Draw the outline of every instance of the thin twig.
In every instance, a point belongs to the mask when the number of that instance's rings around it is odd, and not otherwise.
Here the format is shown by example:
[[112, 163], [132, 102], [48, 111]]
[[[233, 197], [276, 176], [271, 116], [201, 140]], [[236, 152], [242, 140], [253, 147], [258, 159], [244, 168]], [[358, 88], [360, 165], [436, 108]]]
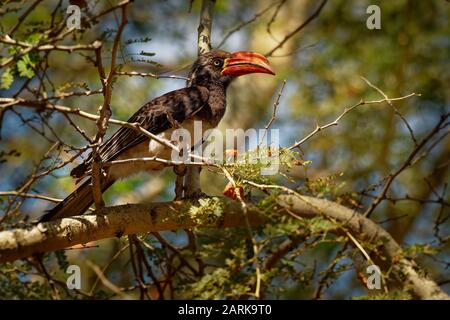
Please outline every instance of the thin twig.
[[371, 87], [377, 91], [385, 98], [387, 102], [392, 108], [397, 116], [399, 116], [407, 128], [408, 130], [412, 140], [417, 147], [417, 140], [411, 127], [407, 120], [405, 118], [395, 106], [385, 93], [379, 88], [372, 84], [369, 80], [362, 76], [360, 77]]
[[287, 0], [282, 0], [284, 1], [277, 1], [273, 3], [264, 9], [254, 15], [253, 17], [248, 20], [242, 22], [233, 28], [227, 33], [216, 47], [216, 48], [220, 48], [223, 46], [230, 36], [244, 27], [250, 24], [255, 21], [275, 6], [280, 4], [281, 3]]
[[412, 93], [402, 97], [377, 100], [367, 101], [362, 100], [350, 107], [344, 109], [344, 111], [333, 121], [325, 125], [321, 126], [317, 125], [315, 129], [309, 134], [304, 138], [294, 144], [287, 149], [291, 150], [299, 147], [304, 143], [310, 139], [319, 132], [330, 127], [338, 125], [339, 121], [347, 114], [360, 106], [364, 105], [377, 104], [388, 101], [396, 101], [406, 99], [415, 96], [419, 96], [421, 95], [416, 93]]
[[119, 48], [121, 36], [127, 22], [127, 5], [125, 5], [121, 7], [122, 13], [121, 21], [114, 39], [111, 55], [110, 71], [107, 78], [106, 78], [104, 69], [102, 64], [101, 53], [101, 48], [97, 48], [96, 53], [98, 71], [102, 85], [104, 98], [103, 104], [99, 111], [99, 117], [97, 121], [97, 133], [94, 139], [95, 146], [92, 150], [92, 158], [93, 160], [91, 172], [92, 182], [92, 190], [95, 203], [97, 209], [104, 206], [104, 202], [102, 198], [102, 192], [101, 181], [102, 177], [101, 166], [101, 160], [98, 151], [99, 146], [103, 143], [103, 138], [106, 133], [109, 118], [111, 117], [111, 113], [110, 106], [112, 94], [112, 86], [114, 78], [114, 74], [116, 66], [117, 52]]
[[282, 41], [267, 53], [266, 52], [265, 56], [270, 57], [273, 53], [279, 49], [291, 38], [305, 27], [312, 21], [319, 16], [320, 13], [327, 1], [328, 0], [323, 0], [319, 5], [312, 15], [308, 17], [305, 21], [292, 31], [286, 35]]
[[98, 266], [89, 260], [86, 261], [87, 266], [91, 268], [93, 270], [104, 286], [125, 300], [131, 300], [132, 298], [128, 295], [122, 292], [122, 290], [116, 286], [116, 285], [109, 281], [107, 277], [106, 277]]
[[[120, 256], [129, 246], [129, 244], [127, 244], [125, 245], [117, 251], [107, 264], [102, 268], [101, 273], [101, 274], [105, 274], [108, 269]], [[93, 295], [99, 283], [100, 279], [98, 275], [99, 274], [96, 274], [97, 276], [89, 292], [89, 295]]]
[[262, 279], [261, 266], [258, 257], [259, 251], [259, 247], [257, 242], [254, 236], [248, 216], [248, 208], [246, 203], [242, 197], [239, 189], [236, 184], [235, 180], [226, 168], [222, 167], [223, 172], [228, 180], [232, 185], [236, 198], [241, 204], [242, 209], [244, 214], [245, 224], [250, 237], [252, 243], [253, 257], [255, 265], [256, 277], [256, 282], [254, 295], [256, 299], [261, 299], [261, 283]]
[[58, 203], [63, 200], [62, 199], [45, 196], [37, 194], [23, 193], [21, 193], [17, 191], [0, 191], [0, 196], [16, 196], [20, 198], [28, 198], [39, 199], [48, 201], [56, 203]]
[[10, 35], [14, 34], [15, 31], [19, 28], [22, 23], [27, 17], [42, 0], [37, 0], [32, 3], [32, 4], [19, 18], [17, 23], [12, 27], [8, 33]]
[[389, 175], [387, 180], [382, 190], [377, 198], [373, 201], [364, 214], [368, 218], [378, 205], [378, 204], [384, 200], [387, 193], [396, 177], [412, 164], [413, 160], [421, 149], [429, 142], [431, 138], [446, 126], [446, 120], [450, 117], [450, 113], [442, 115], [440, 119], [436, 125], [429, 132], [417, 145], [408, 156], [402, 165], [394, 172]]
[[264, 128], [265, 130], [269, 129], [276, 117], [277, 108], [279, 104], [280, 100], [281, 97], [286, 84], [286, 80], [283, 80], [281, 87], [279, 91], [276, 99], [273, 105], [273, 110], [272, 115], [269, 121]]
[[117, 75], [126, 76], [130, 76], [149, 77], [157, 79], [177, 79], [187, 81], [189, 80], [189, 78], [181, 76], [171, 75], [165, 75], [150, 73], [146, 73], [130, 71], [129, 72], [121, 71], [115, 71], [116, 76]]
[[266, 30], [269, 35], [275, 40], [278, 42], [275, 38], [271, 31], [271, 26], [275, 21], [282, 7], [286, 2], [288, 0], [283, 0], [279, 2], [277, 7], [276, 7], [275, 11], [272, 16], [270, 20], [267, 25]]

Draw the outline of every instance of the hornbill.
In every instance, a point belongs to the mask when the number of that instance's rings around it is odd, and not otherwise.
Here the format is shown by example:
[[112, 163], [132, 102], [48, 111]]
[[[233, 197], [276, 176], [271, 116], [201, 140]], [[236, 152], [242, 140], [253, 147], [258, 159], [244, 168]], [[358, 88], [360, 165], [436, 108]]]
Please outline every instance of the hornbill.
[[[198, 57], [190, 70], [187, 87], [170, 92], [154, 99], [143, 106], [127, 121], [131, 123], [137, 123], [151, 133], [169, 140], [174, 129], [180, 126], [192, 132], [194, 121], [202, 121], [202, 129], [206, 130], [217, 126], [225, 113], [226, 105], [226, 89], [234, 78], [247, 74], [256, 73], [263, 73], [274, 74], [269, 62], [263, 55], [252, 52], [240, 52], [230, 53], [222, 51], [212, 51]], [[102, 162], [144, 157], [156, 157], [164, 159], [170, 159], [172, 149], [131, 128], [122, 126], [107, 140], [98, 147], [97, 154]], [[91, 173], [93, 158], [91, 153], [84, 162], [74, 168], [71, 172], [71, 176], [80, 180], [85, 179], [74, 192], [41, 217], [41, 222], [83, 214], [94, 202]], [[106, 168], [105, 173], [100, 182], [100, 186], [102, 193], [117, 180], [144, 170], [160, 170], [166, 165], [159, 161], [148, 161], [136, 163], [121, 164]]]

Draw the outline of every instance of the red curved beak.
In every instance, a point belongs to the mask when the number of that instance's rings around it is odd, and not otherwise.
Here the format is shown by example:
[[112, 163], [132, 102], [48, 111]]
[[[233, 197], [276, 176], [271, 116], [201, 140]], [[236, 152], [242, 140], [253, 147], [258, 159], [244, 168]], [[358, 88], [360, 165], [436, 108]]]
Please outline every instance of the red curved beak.
[[230, 75], [236, 77], [248, 74], [255, 73], [265, 73], [275, 75], [275, 74], [269, 63], [268, 59], [262, 55], [258, 53], [252, 52], [244, 52], [242, 51], [233, 53], [230, 58], [225, 59], [224, 66], [222, 73], [224, 75]]

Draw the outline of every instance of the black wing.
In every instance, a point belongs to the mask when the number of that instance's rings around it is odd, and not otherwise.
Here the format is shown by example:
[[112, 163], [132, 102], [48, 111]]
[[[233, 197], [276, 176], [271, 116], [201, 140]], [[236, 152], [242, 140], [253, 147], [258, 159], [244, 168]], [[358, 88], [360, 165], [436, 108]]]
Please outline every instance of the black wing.
[[[173, 120], [180, 124], [198, 111], [207, 104], [209, 96], [209, 92], [205, 87], [197, 86], [193, 86], [173, 91], [154, 99], [143, 106], [127, 121], [130, 123], [138, 123], [144, 128], [153, 134], [158, 134], [176, 125]], [[126, 150], [150, 138], [145, 135], [133, 129], [123, 126], [99, 147], [99, 155], [103, 161], [111, 161], [121, 153]], [[78, 178], [83, 177], [90, 167], [92, 162], [91, 153], [86, 160], [71, 171], [71, 175]]]

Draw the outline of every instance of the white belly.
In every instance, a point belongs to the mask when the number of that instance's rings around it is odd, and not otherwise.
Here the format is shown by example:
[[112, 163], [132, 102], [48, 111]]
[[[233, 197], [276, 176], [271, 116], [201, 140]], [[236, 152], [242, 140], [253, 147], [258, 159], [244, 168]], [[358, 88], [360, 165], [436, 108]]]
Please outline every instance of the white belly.
[[[173, 149], [154, 140], [147, 140], [124, 152], [114, 160], [121, 160], [156, 157], [156, 158], [166, 160], [175, 160], [172, 156]], [[171, 165], [160, 161], [136, 161], [127, 163], [114, 165], [109, 170], [109, 174], [115, 178], [123, 178], [139, 172], [153, 170], [160, 170]], [[189, 133], [191, 146], [202, 144], [203, 131], [212, 128], [203, 122], [201, 128], [197, 125], [197, 134], [194, 134], [194, 120], [188, 120], [182, 123], [182, 128], [187, 130], [186, 134]], [[179, 129], [174, 128], [157, 135], [159, 137], [171, 142], [175, 145], [179, 145], [178, 141], [173, 141], [174, 131]]]

